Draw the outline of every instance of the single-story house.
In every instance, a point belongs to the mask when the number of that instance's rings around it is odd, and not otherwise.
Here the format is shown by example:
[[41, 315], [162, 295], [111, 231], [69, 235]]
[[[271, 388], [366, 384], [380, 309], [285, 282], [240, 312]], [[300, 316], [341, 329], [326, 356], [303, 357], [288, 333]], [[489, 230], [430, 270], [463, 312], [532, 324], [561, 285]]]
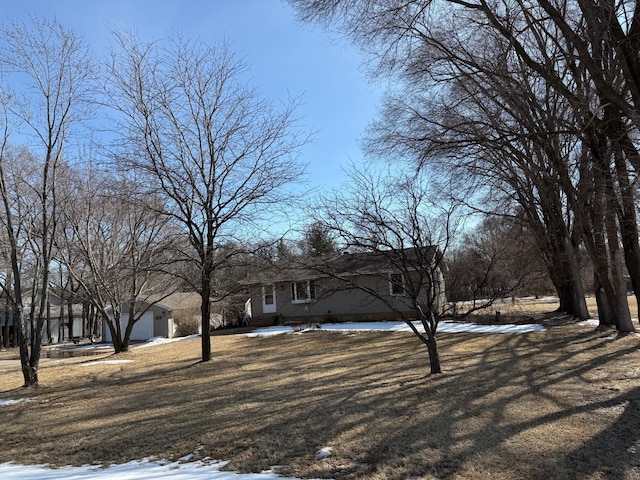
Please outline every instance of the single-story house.
[[[326, 257], [295, 261], [285, 266], [274, 266], [242, 282], [249, 287], [251, 319], [252, 325], [267, 325], [283, 323], [312, 323], [350, 321], [372, 321], [397, 319], [401, 313], [410, 318], [415, 318], [415, 311], [410, 297], [405, 290], [406, 275], [417, 275], [419, 267], [413, 261], [418, 258], [434, 263], [438, 250], [434, 247], [429, 247], [414, 255], [415, 249], [406, 249], [395, 255], [393, 251], [347, 253]], [[421, 270], [433, 272], [437, 293], [436, 308], [444, 308], [444, 278], [440, 268], [431, 268], [432, 265]], [[420, 293], [422, 300], [426, 300], [427, 284], [422, 284], [425, 288]], [[400, 268], [398, 263], [400, 259], [404, 262]]]
[[[167, 296], [156, 296], [136, 303], [136, 316], [142, 314], [139, 320], [134, 324], [131, 336], [131, 341], [145, 341], [155, 337], [173, 338], [177, 333], [177, 323], [181, 320], [192, 320], [199, 325], [201, 316], [201, 296], [195, 292], [175, 292]], [[129, 302], [123, 305], [120, 321], [122, 330], [126, 328], [129, 318]], [[108, 342], [112, 341], [111, 333], [107, 325], [103, 321], [103, 341]], [[222, 314], [212, 313], [211, 320], [212, 327], [217, 327], [222, 321]]]
[[[73, 337], [82, 336], [84, 331], [83, 329], [82, 304], [73, 304], [72, 308], [73, 316], [72, 335], [70, 335], [69, 328], [69, 306], [63, 303], [62, 298], [51, 292], [49, 299], [49, 306], [46, 312], [48, 316], [44, 321], [42, 336], [43, 344], [60, 343]], [[5, 298], [3, 297], [0, 303], [0, 337], [2, 337], [1, 345], [8, 346], [10, 336], [15, 344], [14, 316], [10, 306], [8, 306]], [[25, 317], [25, 321], [27, 325], [27, 332], [30, 332], [30, 321], [31, 305], [27, 302], [24, 306]]]

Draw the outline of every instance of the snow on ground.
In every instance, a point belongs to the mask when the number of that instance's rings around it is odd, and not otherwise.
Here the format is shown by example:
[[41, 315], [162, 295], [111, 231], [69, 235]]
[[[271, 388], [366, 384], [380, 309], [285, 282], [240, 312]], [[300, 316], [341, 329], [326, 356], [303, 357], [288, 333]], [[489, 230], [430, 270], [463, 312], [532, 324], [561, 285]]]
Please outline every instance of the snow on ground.
[[155, 337], [148, 340], [144, 343], [133, 346], [136, 348], [141, 348], [159, 345], [183, 340], [193, 338], [200, 338], [200, 335], [189, 335], [191, 336], [169, 338], [163, 337]]
[[20, 403], [32, 401], [30, 399], [24, 398], [22, 399], [8, 399], [4, 400], [0, 399], [0, 406], [5, 406], [12, 405]]
[[123, 359], [116, 359], [112, 360], [99, 360], [87, 362], [80, 364], [83, 367], [98, 365], [105, 364], [111, 365], [116, 364], [120, 364], [129, 363], [133, 362], [133, 360]]
[[45, 465], [31, 466], [25, 466], [8, 463], [0, 464], [0, 478], [15, 480], [94, 480], [162, 480], [166, 479], [175, 480], [296, 480], [291, 478], [287, 479], [270, 472], [255, 474], [238, 474], [233, 472], [219, 471], [227, 462], [206, 463], [201, 461], [184, 463], [176, 462], [153, 462], [142, 460], [103, 468], [95, 466], [67, 467], [52, 469]]
[[599, 320], [597, 319], [587, 319], [589, 320], [584, 320], [577, 323], [577, 325], [581, 326], [585, 326], [598, 327], [599, 325]]
[[[491, 325], [480, 325], [471, 323], [446, 321], [439, 324], [438, 329], [438, 333], [459, 333], [463, 332], [482, 333], [526, 333], [545, 329], [541, 324], [535, 324], [517, 325], [513, 324]], [[321, 325], [320, 329], [327, 331], [349, 332], [376, 331], [411, 332], [410, 328], [405, 322], [399, 321], [388, 321], [386, 322], [329, 323]], [[283, 325], [270, 327], [259, 328], [252, 332], [245, 334], [250, 337], [267, 336], [288, 333], [293, 333], [292, 327]], [[420, 331], [424, 331], [421, 326], [420, 322], [412, 322]], [[301, 333], [313, 330], [317, 330], [317, 328], [307, 328], [295, 333]]]

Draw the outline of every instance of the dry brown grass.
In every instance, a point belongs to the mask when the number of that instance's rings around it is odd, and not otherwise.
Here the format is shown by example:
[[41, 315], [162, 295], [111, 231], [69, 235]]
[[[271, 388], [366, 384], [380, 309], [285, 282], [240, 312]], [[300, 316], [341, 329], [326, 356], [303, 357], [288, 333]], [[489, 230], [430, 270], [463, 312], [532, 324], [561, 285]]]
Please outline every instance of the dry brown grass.
[[[378, 332], [346, 334], [319, 332], [256, 339], [236, 335], [213, 337], [214, 360], [206, 364], [198, 363], [200, 342], [196, 339], [142, 349], [116, 356], [133, 362], [114, 365], [83, 365], [96, 357], [44, 361], [40, 371], [41, 387], [23, 390], [17, 360], [1, 371], [0, 398], [30, 398], [32, 402], [0, 407], [0, 462], [70, 464], [123, 462], [148, 457], [177, 459], [201, 446], [200, 457], [231, 460], [229, 468], [238, 471], [259, 471], [279, 464], [281, 473], [305, 478], [436, 479], [640, 479], [640, 355], [637, 336], [614, 338], [613, 332], [578, 326], [569, 319], [547, 315], [545, 331], [526, 334], [441, 334], [439, 338], [444, 374], [429, 377], [426, 351], [411, 334]], [[327, 460], [315, 460], [314, 453], [326, 445], [334, 449]]]

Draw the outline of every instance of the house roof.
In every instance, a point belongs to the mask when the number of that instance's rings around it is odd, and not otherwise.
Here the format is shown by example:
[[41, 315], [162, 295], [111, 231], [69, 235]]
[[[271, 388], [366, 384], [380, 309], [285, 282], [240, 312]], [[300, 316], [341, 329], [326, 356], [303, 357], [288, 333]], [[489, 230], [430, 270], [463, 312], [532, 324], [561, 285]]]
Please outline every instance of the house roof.
[[246, 285], [267, 284], [288, 281], [306, 280], [311, 278], [339, 276], [363, 275], [390, 272], [398, 269], [399, 265], [415, 269], [420, 263], [431, 264], [438, 249], [434, 246], [419, 248], [409, 248], [401, 250], [383, 250], [372, 252], [358, 252], [316, 257], [302, 257], [294, 259], [286, 265], [275, 265], [271, 268], [247, 278], [242, 283]]
[[158, 297], [158, 304], [170, 310], [177, 310], [193, 308], [200, 308], [201, 304], [201, 298], [198, 292], [175, 292], [162, 298]]

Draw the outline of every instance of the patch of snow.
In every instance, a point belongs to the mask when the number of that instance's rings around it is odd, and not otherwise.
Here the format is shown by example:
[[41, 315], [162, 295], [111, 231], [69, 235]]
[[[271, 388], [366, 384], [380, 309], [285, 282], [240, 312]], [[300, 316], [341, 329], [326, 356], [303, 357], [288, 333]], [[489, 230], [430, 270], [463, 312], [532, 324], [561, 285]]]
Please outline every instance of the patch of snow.
[[201, 445], [196, 448], [194, 452], [186, 455], [178, 459], [179, 462], [186, 462], [191, 461], [194, 457], [195, 456], [199, 455], [200, 451], [205, 447]]
[[16, 480], [32, 480], [36, 478], [40, 480], [88, 480], [92, 479], [105, 480], [154, 480], [158, 479], [183, 480], [298, 480], [291, 477], [287, 478], [281, 477], [275, 474], [240, 474], [219, 470], [229, 462], [206, 463], [201, 461], [185, 463], [141, 460], [117, 465], [112, 465], [107, 468], [88, 465], [80, 467], [73, 467], [69, 466], [53, 469], [46, 465], [26, 466], [9, 463], [0, 464], [0, 478]]
[[0, 406], [7, 406], [22, 403], [29, 402], [33, 401], [30, 399], [25, 398], [21, 399], [11, 399], [1, 400], [0, 398]]
[[[490, 325], [480, 325], [472, 323], [443, 321], [438, 325], [438, 332], [453, 333], [469, 332], [476, 333], [526, 333], [536, 331], [544, 330], [543, 326], [539, 324], [530, 324], [518, 325], [512, 324]], [[381, 322], [330, 323], [321, 325], [323, 330], [342, 332], [379, 331], [404, 332], [411, 332], [410, 328], [405, 322], [399, 321]], [[244, 334], [250, 337], [268, 336], [295, 332], [288, 326], [273, 326], [256, 329], [255, 331]], [[424, 332], [421, 323], [416, 321], [412, 323], [420, 332]], [[315, 329], [312, 328], [300, 330], [294, 333], [304, 333]]]
[[584, 320], [577, 323], [578, 326], [584, 326], [595, 327], [599, 326], [599, 320], [597, 319], [586, 319], [588, 320]]
[[265, 327], [259, 328], [251, 332], [245, 334], [246, 336], [251, 337], [268, 336], [288, 333], [292, 333], [291, 327], [285, 326], [273, 326], [269, 327]]
[[445, 332], [450, 333], [461, 332], [484, 333], [526, 333], [544, 330], [544, 326], [537, 324], [524, 324], [520, 325], [512, 324], [488, 325], [481, 325], [470, 323], [460, 322], [441, 322], [438, 327], [438, 332]]
[[130, 363], [134, 361], [132, 360], [121, 359], [119, 360], [99, 360], [88, 362], [86, 362], [79, 365], [84, 366], [91, 366], [96, 365], [107, 364], [111, 365], [116, 364]]
[[325, 459], [331, 456], [332, 451], [332, 447], [325, 447], [316, 452], [315, 454], [315, 458], [316, 460], [320, 460]]
[[144, 344], [136, 345], [135, 348], [141, 348], [159, 345], [176, 342], [177, 341], [181, 341], [187, 339], [196, 338], [200, 338], [200, 335], [189, 335], [191, 336], [169, 338], [163, 337], [154, 337], [148, 340]]

